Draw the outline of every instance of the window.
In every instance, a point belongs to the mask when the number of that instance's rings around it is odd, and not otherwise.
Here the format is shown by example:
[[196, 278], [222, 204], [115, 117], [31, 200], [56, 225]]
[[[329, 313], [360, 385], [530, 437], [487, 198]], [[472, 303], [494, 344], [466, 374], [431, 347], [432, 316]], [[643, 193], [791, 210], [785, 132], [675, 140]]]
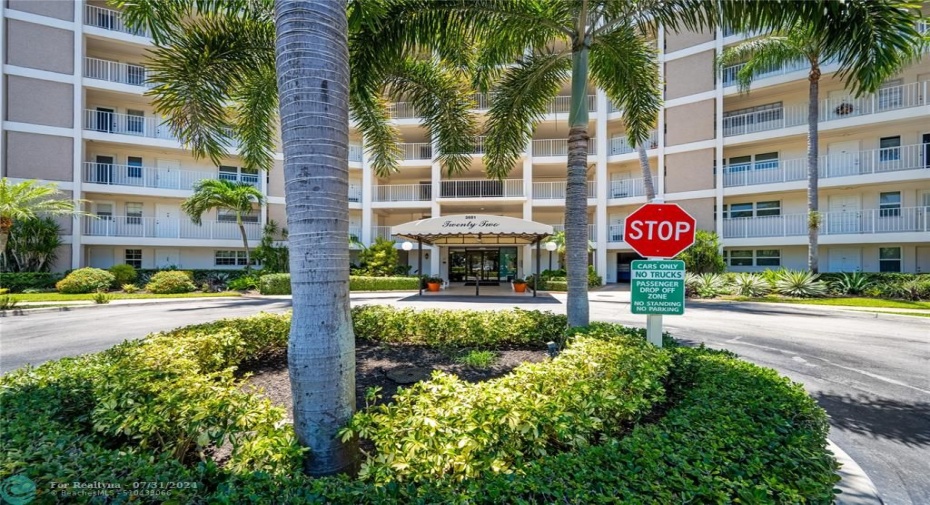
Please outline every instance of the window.
[[129, 265], [137, 269], [142, 269], [142, 249], [126, 249], [124, 256], [124, 262]]
[[747, 203], [731, 204], [723, 206], [723, 219], [732, 218], [765, 217], [770, 216], [780, 216], [780, 201], [763, 201], [765, 202]]
[[753, 250], [731, 250], [730, 253], [730, 266], [753, 266]]
[[894, 136], [892, 137], [885, 137], [880, 139], [879, 159], [881, 162], [896, 161], [900, 160], [900, 156], [901, 136]]
[[258, 185], [258, 169], [251, 169], [243, 167], [241, 169], [241, 173], [240, 178], [241, 182], [253, 185]]
[[769, 216], [780, 216], [780, 201], [766, 201], [764, 202], [756, 202], [756, 216], [760, 217]]
[[142, 178], [142, 166], [143, 162], [141, 157], [129, 156], [127, 162], [127, 176], [130, 178]]
[[246, 266], [246, 255], [245, 251], [225, 251], [219, 250], [215, 252], [215, 266]]
[[144, 112], [142, 111], [129, 109], [127, 112], [127, 132], [129, 133], [144, 134]]
[[112, 220], [113, 214], [114, 205], [111, 203], [97, 203], [95, 207], [95, 214], [99, 219]]
[[143, 204], [138, 202], [126, 202], [126, 220], [127, 224], [133, 224], [137, 225], [142, 224], [142, 212]]
[[[218, 209], [217, 220], [220, 222], [236, 222], [236, 217], [235, 212], [230, 211], [225, 209]], [[255, 214], [249, 214], [247, 215], [243, 215], [242, 218], [243, 223], [259, 223], [259, 215]]]
[[880, 211], [879, 215], [882, 217], [896, 217], [900, 216], [901, 206], [901, 192], [884, 192], [880, 194]]
[[878, 104], [880, 109], [890, 109], [902, 107], [903, 103], [903, 80], [899, 79], [884, 83], [878, 91]]
[[756, 170], [765, 170], [778, 168], [779, 164], [779, 156], [777, 152], [758, 154], [754, 156], [754, 164], [753, 168]]
[[879, 272], [901, 272], [901, 247], [883, 247], [879, 249]]
[[756, 266], [766, 266], [768, 267], [772, 266], [776, 267], [780, 266], [780, 250], [774, 249], [776, 250], [756, 250]]
[[752, 156], [740, 156], [736, 157], [729, 158], [728, 163], [728, 168], [729, 172], [741, 172], [751, 169]]
[[[729, 205], [729, 218], [738, 218], [753, 217], [753, 203], [744, 203], [742, 204], [733, 204]], [[725, 206], [725, 212], [724, 217], [727, 218], [727, 206]]]
[[141, 66], [137, 65], [127, 64], [127, 84], [141, 86], [144, 84], [146, 76], [145, 75], [145, 68]]
[[775, 249], [771, 250], [725, 250], [723, 254], [725, 264], [736, 267], [741, 266], [776, 267], [781, 266], [780, 259], [780, 250]]
[[234, 182], [238, 180], [238, 167], [230, 166], [219, 166], [219, 180], [226, 180]]

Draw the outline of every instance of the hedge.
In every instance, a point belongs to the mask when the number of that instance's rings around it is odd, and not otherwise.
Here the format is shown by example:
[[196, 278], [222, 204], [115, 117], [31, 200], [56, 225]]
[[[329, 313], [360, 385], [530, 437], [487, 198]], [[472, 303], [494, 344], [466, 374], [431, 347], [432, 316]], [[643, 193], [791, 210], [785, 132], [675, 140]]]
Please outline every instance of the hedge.
[[[363, 434], [382, 444], [360, 479], [346, 477], [309, 478], [300, 472], [303, 451], [279, 408], [242, 389], [232, 368], [286, 348], [290, 316], [266, 314], [187, 327], [125, 343], [104, 352], [15, 371], [0, 377], [0, 482], [15, 474], [28, 477], [37, 484], [36, 504], [80, 500], [53, 494], [52, 483], [101, 482], [120, 485], [122, 490], [105, 490], [101, 501], [151, 503], [320, 503], [351, 504], [452, 503], [832, 503], [837, 464], [825, 446], [828, 426], [825, 414], [797, 383], [723, 352], [697, 348], [654, 349], [639, 341], [643, 332], [601, 323], [573, 334], [565, 351], [553, 361], [519, 367], [512, 374], [480, 384], [466, 384], [443, 375], [399, 394], [394, 404], [359, 413], [352, 430], [373, 420], [377, 427]], [[395, 442], [429, 454], [416, 460], [417, 468], [385, 465], [378, 457], [402, 457], [402, 451], [384, 447], [394, 426], [409, 431], [394, 436]], [[161, 493], [129, 497], [138, 482], [185, 483]], [[427, 475], [461, 459], [469, 462], [470, 474], [463, 467], [421, 482], [412, 472]], [[209, 458], [209, 451], [224, 441], [231, 452], [221, 468]], [[416, 440], [442, 448], [432, 452], [416, 447]]]
[[[419, 289], [420, 278], [416, 277], [384, 277], [350, 276], [349, 291], [374, 291], [415, 290]], [[264, 295], [291, 295], [290, 280], [290, 274], [268, 274], [261, 276], [259, 283], [260, 293]]]
[[48, 272], [0, 272], [0, 288], [6, 288], [12, 293], [19, 293], [28, 289], [35, 289], [39, 290], [55, 288], [55, 284], [63, 277], [60, 274]]
[[63, 279], [57, 282], [55, 286], [60, 293], [67, 294], [84, 294], [105, 291], [114, 283], [115, 277], [109, 272], [105, 270], [90, 267], [86, 267], [72, 271]]

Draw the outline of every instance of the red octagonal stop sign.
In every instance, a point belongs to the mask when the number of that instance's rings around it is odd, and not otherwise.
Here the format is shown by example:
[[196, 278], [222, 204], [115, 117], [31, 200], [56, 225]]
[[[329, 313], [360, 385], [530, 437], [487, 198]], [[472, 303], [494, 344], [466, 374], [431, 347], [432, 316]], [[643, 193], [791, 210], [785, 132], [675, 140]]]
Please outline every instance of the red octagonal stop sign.
[[623, 240], [628, 244], [640, 255], [647, 258], [672, 258], [692, 245], [695, 239], [696, 220], [676, 204], [658, 203], [651, 203], [642, 206], [629, 215], [625, 220]]

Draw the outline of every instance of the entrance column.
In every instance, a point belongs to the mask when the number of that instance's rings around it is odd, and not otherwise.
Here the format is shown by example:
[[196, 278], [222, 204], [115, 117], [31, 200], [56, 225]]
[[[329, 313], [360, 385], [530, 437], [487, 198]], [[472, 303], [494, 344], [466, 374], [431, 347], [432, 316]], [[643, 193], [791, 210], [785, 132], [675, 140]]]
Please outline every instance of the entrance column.
[[423, 292], [423, 282], [422, 275], [423, 277], [422, 267], [423, 263], [422, 244], [422, 239], [418, 235], [417, 239], [418, 261], [418, 270], [420, 277], [418, 285], [419, 289], [419, 296], [422, 296]]
[[[523, 160], [524, 196], [523, 209], [522, 216], [524, 220], [533, 221], [533, 199], [535, 196], [532, 191], [533, 175], [533, 166], [532, 161], [533, 157], [532, 144], [532, 138], [527, 143]], [[529, 244], [518, 249], [518, 254], [522, 259], [522, 269], [518, 268], [518, 275], [523, 278], [527, 277], [533, 270], [532, 263], [532, 246]]]
[[538, 287], [540, 283], [540, 267], [541, 259], [540, 261], [541, 245], [541, 238], [537, 237], [536, 243], [536, 257], [535, 280], [533, 292], [533, 297], [537, 296]]
[[598, 142], [597, 146], [595, 180], [596, 184], [595, 224], [596, 234], [590, 239], [596, 244], [594, 252], [594, 268], [602, 278], [607, 279], [607, 243], [609, 227], [607, 206], [608, 194], [608, 175], [607, 156], [610, 149], [607, 130], [608, 100], [603, 90], [598, 89], [596, 97], [598, 114], [596, 122], [596, 137]]

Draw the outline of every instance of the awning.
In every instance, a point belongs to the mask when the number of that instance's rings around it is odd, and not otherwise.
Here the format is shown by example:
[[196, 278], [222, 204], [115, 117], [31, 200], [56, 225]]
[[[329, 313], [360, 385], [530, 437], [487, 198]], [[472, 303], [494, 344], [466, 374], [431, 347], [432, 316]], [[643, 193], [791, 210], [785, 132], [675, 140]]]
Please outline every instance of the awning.
[[517, 218], [492, 215], [469, 214], [437, 217], [410, 222], [392, 227], [391, 233], [394, 237], [414, 241], [419, 240], [426, 244], [437, 245], [515, 245], [532, 244], [553, 234], [553, 226]]

